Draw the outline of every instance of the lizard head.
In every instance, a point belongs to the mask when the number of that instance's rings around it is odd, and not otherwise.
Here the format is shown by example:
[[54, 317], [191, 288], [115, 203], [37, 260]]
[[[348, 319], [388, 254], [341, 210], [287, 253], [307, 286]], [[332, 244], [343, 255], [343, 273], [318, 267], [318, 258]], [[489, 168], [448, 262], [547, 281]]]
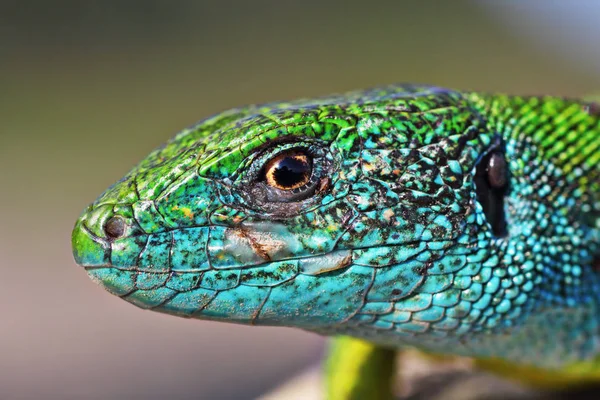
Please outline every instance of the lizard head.
[[[559, 152], [529, 128], [543, 123], [550, 128], [558, 126], [547, 111], [538, 122], [519, 119], [513, 97], [490, 97], [419, 86], [392, 86], [335, 97], [230, 110], [201, 122], [175, 136], [104, 193], [80, 217], [73, 232], [74, 258], [107, 290], [140, 307], [182, 316], [252, 324], [293, 326], [326, 334], [348, 334], [387, 344], [409, 343], [428, 349], [472, 355], [505, 350], [500, 339], [496, 351], [485, 340], [505, 335], [516, 327], [525, 333], [527, 317], [552, 306], [566, 307], [579, 300], [594, 302], [592, 288], [599, 280], [592, 270], [598, 250], [598, 162], [586, 161], [552, 162]], [[573, 122], [563, 134], [593, 127], [598, 135], [598, 118], [577, 103], [553, 99], [559, 111], [572, 110]], [[520, 99], [524, 107], [543, 100]], [[466, 336], [472, 337], [469, 348], [462, 346]], [[599, 142], [589, 137], [597, 155]]]

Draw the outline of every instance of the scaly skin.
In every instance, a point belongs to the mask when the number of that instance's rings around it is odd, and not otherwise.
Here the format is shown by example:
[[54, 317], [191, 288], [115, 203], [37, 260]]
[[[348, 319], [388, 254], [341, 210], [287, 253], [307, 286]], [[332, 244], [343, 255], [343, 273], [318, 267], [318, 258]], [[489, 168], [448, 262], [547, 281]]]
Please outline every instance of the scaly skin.
[[[293, 326], [326, 335], [348, 335], [384, 347], [414, 346], [428, 352], [474, 357], [490, 365], [512, 365], [551, 376], [567, 376], [566, 382], [598, 376], [600, 345], [600, 141], [600, 114], [595, 104], [552, 97], [517, 97], [461, 92], [423, 86], [397, 85], [324, 98], [235, 109], [213, 116], [178, 134], [105, 192], [80, 216], [73, 233], [74, 258], [107, 290], [140, 307], [180, 316], [258, 325]], [[263, 175], [269, 160], [290, 149], [308, 154], [312, 161], [311, 182], [299, 198], [268, 187]], [[505, 157], [509, 171], [507, 188], [492, 193], [492, 211], [484, 209], [478, 171], [494, 151]]]

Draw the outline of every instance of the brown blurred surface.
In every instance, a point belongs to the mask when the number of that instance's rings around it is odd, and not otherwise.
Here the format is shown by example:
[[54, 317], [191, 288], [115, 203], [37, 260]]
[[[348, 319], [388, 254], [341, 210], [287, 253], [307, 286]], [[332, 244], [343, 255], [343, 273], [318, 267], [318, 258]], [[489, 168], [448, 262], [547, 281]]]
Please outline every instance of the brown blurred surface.
[[314, 335], [287, 329], [255, 328], [187, 320], [142, 311], [102, 291], [71, 260], [70, 229], [82, 209], [128, 169], [176, 131], [205, 116], [241, 104], [319, 95], [398, 81], [420, 82], [459, 88], [515, 92], [578, 95], [600, 87], [600, 78], [584, 74], [576, 64], [537, 50], [491, 19], [474, 2], [390, 1], [383, 2], [253, 1], [216, 2], [116, 1], [0, 1], [0, 273], [0, 399], [174, 399], [253, 398], [319, 357], [323, 340]]

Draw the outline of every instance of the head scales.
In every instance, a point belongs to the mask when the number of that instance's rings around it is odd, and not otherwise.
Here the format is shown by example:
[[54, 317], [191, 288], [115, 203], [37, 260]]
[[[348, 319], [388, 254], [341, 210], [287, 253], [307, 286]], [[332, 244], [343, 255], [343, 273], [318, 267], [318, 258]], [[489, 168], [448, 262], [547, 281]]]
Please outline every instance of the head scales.
[[[244, 108], [224, 112], [183, 131], [143, 161], [122, 180], [106, 191], [80, 218], [73, 233], [74, 257], [108, 290], [141, 307], [183, 316], [253, 324], [294, 326], [326, 334], [347, 334], [389, 345], [412, 344], [425, 349], [474, 356], [496, 356], [550, 367], [593, 355], [597, 350], [600, 280], [593, 263], [599, 253], [598, 201], [599, 118], [581, 102], [554, 98], [489, 96], [422, 86], [397, 85], [320, 99]], [[301, 148], [315, 157], [318, 173], [314, 194], [300, 201], [272, 203], [256, 181], [265, 160], [289, 148]], [[506, 238], [495, 236], [477, 199], [474, 177], [479, 161], [499, 144], [505, 151], [511, 174], [505, 209], [508, 226]], [[122, 238], [108, 238], [103, 226], [116, 215], [126, 222]], [[539, 352], [522, 352], [524, 346], [539, 346]]]

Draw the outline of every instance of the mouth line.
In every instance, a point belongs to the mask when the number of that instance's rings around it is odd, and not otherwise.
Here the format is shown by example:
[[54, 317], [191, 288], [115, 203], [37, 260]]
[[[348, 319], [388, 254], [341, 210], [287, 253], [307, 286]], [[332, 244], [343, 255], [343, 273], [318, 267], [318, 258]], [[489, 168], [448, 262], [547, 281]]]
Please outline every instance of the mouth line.
[[[423, 240], [415, 240], [404, 243], [392, 245], [378, 245], [357, 247], [350, 249], [340, 249], [316, 255], [292, 257], [268, 261], [259, 264], [222, 267], [216, 268], [207, 263], [208, 268], [194, 268], [171, 270], [173, 269], [159, 270], [152, 268], [141, 268], [134, 266], [124, 268], [115, 266], [110, 264], [103, 264], [95, 265], [81, 264], [80, 266], [87, 270], [102, 269], [112, 269], [124, 271], [155, 274], [176, 273], [200, 273], [208, 271], [246, 270], [250, 270], [256, 268], [260, 268], [275, 262], [283, 262], [288, 261], [293, 262], [308, 261], [329, 256], [333, 254], [349, 252], [350, 260], [345, 265], [370, 266], [375, 268], [393, 265], [393, 263], [379, 266], [362, 263], [355, 263], [353, 259], [353, 251], [360, 250], [366, 250], [387, 247], [398, 247], [418, 244], [424, 242]], [[425, 243], [434, 243], [439, 242], [438, 240], [429, 240]], [[418, 253], [413, 256], [418, 256]]]

